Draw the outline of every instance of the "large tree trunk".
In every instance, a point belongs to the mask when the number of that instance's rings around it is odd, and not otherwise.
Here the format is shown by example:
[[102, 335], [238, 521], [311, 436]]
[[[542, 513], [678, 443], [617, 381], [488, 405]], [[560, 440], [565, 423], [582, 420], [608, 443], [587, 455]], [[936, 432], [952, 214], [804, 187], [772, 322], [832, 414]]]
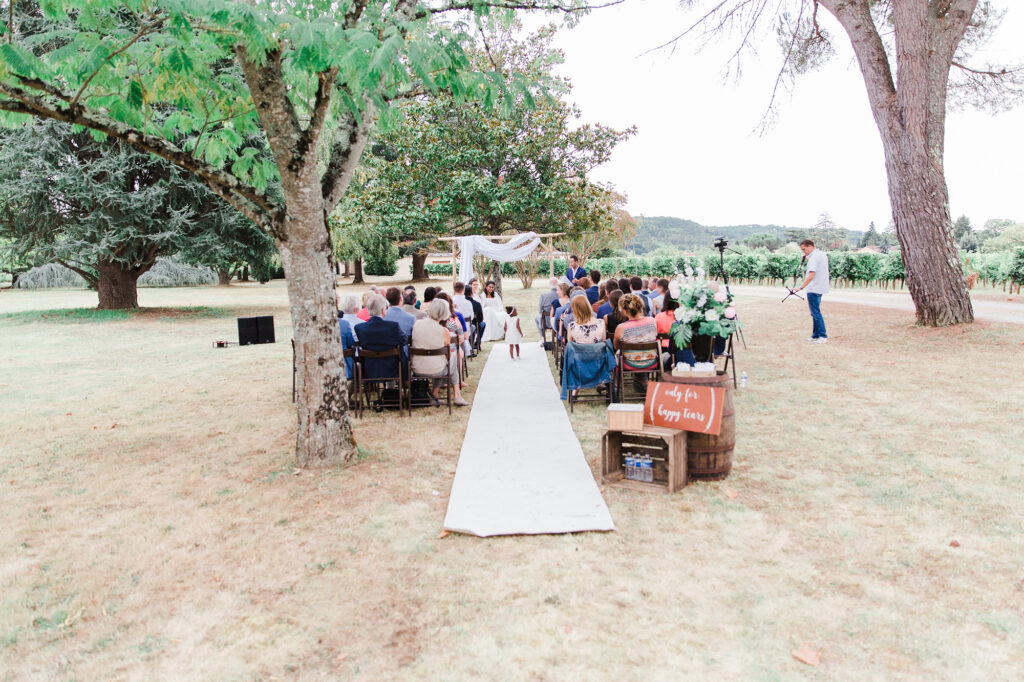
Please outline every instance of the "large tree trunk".
[[906, 283], [915, 305], [919, 325], [942, 326], [973, 321], [973, 311], [968, 288], [961, 268], [955, 243], [952, 236], [952, 222], [945, 179], [940, 164], [923, 149], [914, 149], [914, 136], [904, 132], [895, 149], [886, 148], [886, 162], [889, 179], [889, 190], [895, 225], [907, 276]]
[[362, 261], [361, 257], [354, 259], [354, 274], [352, 283], [355, 284], [364, 283]]
[[229, 269], [222, 269], [224, 268], [218, 270], [218, 286], [226, 286], [230, 285], [232, 273]]
[[149, 266], [142, 269], [125, 266], [116, 262], [104, 261], [96, 265], [97, 277], [98, 309], [104, 310], [131, 309], [138, 308], [137, 282], [139, 277], [148, 270]]
[[896, 65], [896, 81], [868, 2], [821, 0], [821, 5], [835, 15], [851, 39], [867, 89], [868, 97], [884, 150], [893, 217], [905, 267], [907, 284], [916, 308], [918, 324], [937, 326], [973, 322], [973, 310], [952, 234], [952, 224], [943, 164], [946, 107], [949, 72], [954, 54], [963, 36], [978, 0], [952, 0], [944, 5], [914, 0], [898, 0], [892, 3]]
[[502, 284], [501, 263], [497, 261], [491, 261], [489, 279], [495, 283], [495, 289], [498, 295], [503, 297], [502, 290], [503, 289]]
[[296, 377], [296, 398], [298, 422], [296, 449], [299, 467], [331, 466], [350, 459], [356, 451], [348, 409], [347, 382], [338, 327], [334, 272], [327, 227], [319, 204], [303, 211], [302, 196], [287, 196], [287, 240], [277, 242], [286, 273], [295, 347]]
[[425, 269], [425, 263], [427, 256], [427, 252], [421, 253], [412, 253], [412, 281], [422, 281], [430, 278]]
[[344, 266], [344, 270], [341, 276], [345, 278], [352, 276], [350, 261], [345, 260], [343, 264]]

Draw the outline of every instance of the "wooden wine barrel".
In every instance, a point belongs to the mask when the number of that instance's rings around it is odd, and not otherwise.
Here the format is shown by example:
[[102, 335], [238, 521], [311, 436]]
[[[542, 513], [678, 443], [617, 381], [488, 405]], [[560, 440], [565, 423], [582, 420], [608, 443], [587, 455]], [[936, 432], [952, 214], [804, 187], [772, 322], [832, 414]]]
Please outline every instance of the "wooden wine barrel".
[[716, 377], [677, 377], [666, 374], [663, 380], [667, 382], [719, 387], [725, 389], [720, 432], [717, 436], [692, 432], [687, 432], [688, 470], [688, 478], [695, 480], [720, 480], [726, 478], [731, 471], [733, 450], [735, 446], [735, 415], [732, 377], [721, 371]]

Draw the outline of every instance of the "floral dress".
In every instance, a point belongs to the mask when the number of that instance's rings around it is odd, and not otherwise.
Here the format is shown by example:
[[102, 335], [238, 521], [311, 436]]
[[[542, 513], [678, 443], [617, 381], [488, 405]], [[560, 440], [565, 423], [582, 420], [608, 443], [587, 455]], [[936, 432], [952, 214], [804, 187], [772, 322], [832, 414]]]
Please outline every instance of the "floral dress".
[[593, 318], [589, 323], [579, 323], [572, 321], [569, 326], [568, 340], [580, 343], [602, 343], [607, 339], [604, 320]]

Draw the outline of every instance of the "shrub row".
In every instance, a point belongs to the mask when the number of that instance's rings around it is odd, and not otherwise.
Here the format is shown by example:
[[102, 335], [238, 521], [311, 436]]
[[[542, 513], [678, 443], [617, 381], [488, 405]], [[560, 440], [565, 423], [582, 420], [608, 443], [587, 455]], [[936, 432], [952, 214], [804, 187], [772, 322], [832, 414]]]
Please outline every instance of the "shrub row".
[[[900, 252], [880, 253], [857, 253], [834, 251], [829, 253], [831, 281], [840, 286], [902, 286], [905, 279], [905, 270]], [[711, 276], [721, 278], [719, 253], [713, 251], [694, 256], [612, 257], [588, 260], [587, 269], [597, 269], [605, 276], [634, 275], [668, 277], [684, 272], [687, 266], [695, 270], [702, 261]], [[762, 249], [743, 254], [729, 252], [723, 261], [730, 280], [740, 283], [776, 284], [791, 280], [801, 269], [801, 255], [797, 253], [772, 253]], [[1024, 247], [1015, 253], [961, 254], [961, 262], [965, 276], [974, 273], [987, 285], [994, 286], [1024, 282]], [[428, 264], [425, 269], [432, 275], [451, 276], [451, 264]], [[537, 262], [535, 276], [542, 278], [548, 275], [548, 261]], [[555, 274], [560, 277], [567, 268], [566, 260], [555, 260]], [[512, 262], [502, 265], [502, 276], [515, 276]]]

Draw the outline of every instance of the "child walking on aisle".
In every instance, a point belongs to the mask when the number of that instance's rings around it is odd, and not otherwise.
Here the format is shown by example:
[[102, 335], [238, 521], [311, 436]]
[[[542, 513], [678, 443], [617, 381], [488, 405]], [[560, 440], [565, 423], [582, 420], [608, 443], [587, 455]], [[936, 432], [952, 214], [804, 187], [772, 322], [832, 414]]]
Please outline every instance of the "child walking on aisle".
[[513, 306], [505, 325], [505, 341], [509, 344], [510, 358], [517, 359], [520, 354], [520, 350], [519, 345], [523, 338], [523, 334], [520, 325], [517, 309]]

